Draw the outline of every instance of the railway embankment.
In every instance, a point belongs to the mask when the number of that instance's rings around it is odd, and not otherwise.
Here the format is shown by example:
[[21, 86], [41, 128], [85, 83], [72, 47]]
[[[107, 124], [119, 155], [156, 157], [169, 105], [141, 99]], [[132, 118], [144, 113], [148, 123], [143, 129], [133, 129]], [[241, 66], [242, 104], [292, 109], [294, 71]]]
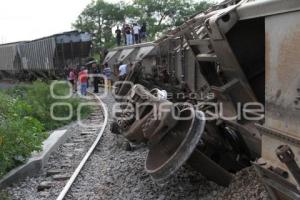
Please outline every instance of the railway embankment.
[[[57, 118], [63, 118], [69, 115], [69, 106], [56, 106], [51, 112], [51, 106], [57, 104], [67, 104], [71, 106], [73, 110], [77, 109], [81, 101], [80, 98], [72, 96], [68, 98], [61, 99], [57, 97], [66, 95], [69, 91], [68, 85], [63, 83], [56, 85], [51, 93], [51, 82], [47, 83], [39, 81], [30, 84], [18, 84], [11, 88], [0, 90], [0, 153], [0, 179], [13, 169], [27, 162], [32, 153], [43, 150], [43, 143], [55, 129], [62, 127], [77, 119], [77, 113], [73, 111], [67, 120], [57, 120]], [[82, 110], [82, 114], [85, 118], [92, 110], [88, 107]], [[56, 118], [52, 118], [54, 114]]]

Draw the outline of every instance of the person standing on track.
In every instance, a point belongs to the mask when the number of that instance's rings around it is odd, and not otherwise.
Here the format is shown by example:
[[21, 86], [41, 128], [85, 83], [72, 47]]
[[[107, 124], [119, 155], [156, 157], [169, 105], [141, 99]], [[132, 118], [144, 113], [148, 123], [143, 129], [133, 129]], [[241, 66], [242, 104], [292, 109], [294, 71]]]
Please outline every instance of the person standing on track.
[[103, 73], [106, 79], [105, 80], [105, 88], [106, 86], [108, 90], [111, 90], [111, 85], [112, 85], [111, 81], [112, 71], [110, 67], [109, 67], [107, 62], [106, 64], [105, 62], [104, 67]]
[[77, 92], [76, 91], [76, 80], [75, 69], [73, 68], [72, 67], [69, 73], [68, 79], [69, 81], [72, 85], [73, 93]]
[[79, 72], [79, 77], [80, 87], [81, 95], [86, 96], [87, 94], [87, 88], [88, 74], [86, 69], [84, 68], [86, 67], [82, 67], [80, 73]]
[[99, 93], [99, 89], [100, 77], [99, 78], [100, 73], [100, 69], [98, 68], [96, 63], [93, 63], [92, 66], [93, 84], [94, 86], [94, 93]]
[[126, 79], [127, 73], [127, 64], [123, 64], [121, 61], [119, 68], [119, 81], [124, 81]]

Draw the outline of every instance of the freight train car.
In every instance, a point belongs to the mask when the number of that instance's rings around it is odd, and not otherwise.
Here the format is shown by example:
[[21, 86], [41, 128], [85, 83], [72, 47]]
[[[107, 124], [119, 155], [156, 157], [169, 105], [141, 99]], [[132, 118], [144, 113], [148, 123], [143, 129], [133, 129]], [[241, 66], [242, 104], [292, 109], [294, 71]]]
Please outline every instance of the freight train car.
[[118, 79], [118, 68], [120, 64], [120, 63], [124, 63], [128, 64], [128, 66], [136, 62], [141, 62], [145, 65], [150, 66], [148, 67], [155, 65], [153, 61], [156, 55], [157, 49], [157, 47], [155, 43], [148, 42], [150, 43], [146, 43], [129, 46], [124, 47], [120, 47], [112, 49], [106, 56], [104, 62], [111, 66], [113, 72], [113, 79], [116, 80]]
[[18, 53], [18, 45], [21, 43], [9, 43], [11, 44], [6, 44], [0, 45], [0, 69], [1, 73], [5, 76], [7, 76], [11, 74], [15, 74], [21, 71], [21, 62], [20, 57]]
[[31, 41], [0, 45], [0, 68], [1, 74], [6, 76], [8, 75], [17, 77], [23, 79], [30, 79], [40, 77], [58, 76], [64, 74], [64, 70], [69, 66], [74, 66], [86, 63], [85, 59], [89, 56], [91, 47], [91, 35], [88, 33], [80, 33], [76, 31], [70, 31]]
[[[133, 64], [125, 82], [116, 88], [117, 100], [125, 104], [120, 104], [121, 112], [115, 114], [115, 120], [111, 125], [113, 133], [122, 133], [131, 143], [147, 143], [150, 149], [146, 159], [145, 170], [158, 182], [163, 182], [186, 162], [198, 170], [209, 179], [225, 186], [230, 185], [232, 174], [253, 164], [272, 199], [300, 199], [300, 144], [299, 117], [300, 49], [300, 0], [272, 0], [232, 1], [228, 0], [205, 12], [196, 15], [182, 25], [151, 44], [154, 48], [141, 61], [134, 59], [142, 45], [113, 49], [105, 61], [118, 65], [120, 60]], [[122, 60], [119, 55], [124, 52], [132, 52]], [[162, 113], [158, 108], [164, 105]], [[181, 119], [187, 116], [193, 116], [187, 119]], [[161, 118], [156, 118], [158, 112]]]

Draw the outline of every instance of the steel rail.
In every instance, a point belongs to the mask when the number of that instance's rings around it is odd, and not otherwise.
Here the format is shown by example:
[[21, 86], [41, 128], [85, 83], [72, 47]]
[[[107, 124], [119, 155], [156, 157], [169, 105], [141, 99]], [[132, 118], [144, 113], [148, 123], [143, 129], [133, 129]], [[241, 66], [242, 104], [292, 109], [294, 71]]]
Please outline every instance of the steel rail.
[[59, 195], [56, 200], [63, 200], [67, 194], [74, 182], [84, 166], [87, 161], [91, 155], [94, 151], [102, 136], [107, 125], [108, 119], [108, 112], [106, 106], [98, 96], [94, 94], [92, 94], [100, 103], [102, 107], [104, 115], [104, 122], [95, 141], [80, 163], [74, 172], [65, 186]]

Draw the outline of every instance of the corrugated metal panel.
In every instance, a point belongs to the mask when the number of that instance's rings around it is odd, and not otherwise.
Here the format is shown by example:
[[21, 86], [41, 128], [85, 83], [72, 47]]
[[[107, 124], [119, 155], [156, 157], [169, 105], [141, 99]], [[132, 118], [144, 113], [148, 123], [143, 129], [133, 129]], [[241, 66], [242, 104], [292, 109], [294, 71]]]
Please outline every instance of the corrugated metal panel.
[[153, 53], [156, 46], [156, 44], [152, 42], [147, 42], [149, 43], [144, 43], [127, 46], [118, 47], [111, 49], [105, 58], [104, 63], [106, 63], [106, 61], [109, 65], [114, 64], [121, 62], [127, 62], [140, 61], [147, 56], [152, 53]]
[[130, 56], [130, 54], [134, 52], [135, 48], [130, 48], [132, 49], [126, 49], [122, 50], [122, 51], [118, 59], [118, 62], [122, 62], [124, 60], [129, 56]]
[[47, 38], [40, 40], [38, 40], [22, 44], [19, 47], [19, 51], [22, 63], [24, 69], [33, 70], [53, 70], [54, 68], [54, 61], [53, 61], [55, 50], [56, 45], [55, 42], [55, 37], [49, 37], [51, 38]]
[[105, 58], [104, 63], [108, 62], [114, 57], [117, 55], [118, 51], [112, 51], [108, 53]]
[[150, 54], [155, 47], [154, 45], [152, 46], [142, 47], [139, 49], [135, 59], [136, 61], [140, 61], [146, 57], [146, 56]]
[[12, 71], [16, 68], [14, 66], [15, 60], [17, 56], [17, 43], [13, 44], [4, 45], [0, 46], [0, 70], [5, 70]]

